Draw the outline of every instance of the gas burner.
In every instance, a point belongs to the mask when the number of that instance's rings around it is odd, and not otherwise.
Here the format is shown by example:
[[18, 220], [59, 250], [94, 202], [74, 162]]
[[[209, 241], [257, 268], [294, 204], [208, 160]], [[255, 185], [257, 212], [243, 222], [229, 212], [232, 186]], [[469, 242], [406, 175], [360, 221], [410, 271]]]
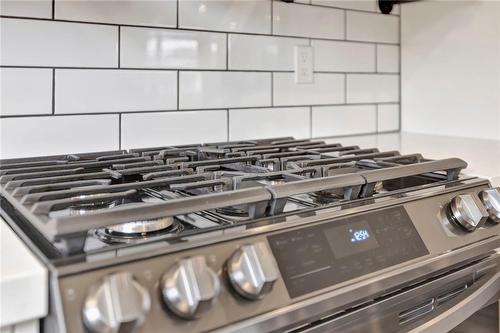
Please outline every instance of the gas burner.
[[246, 220], [250, 218], [248, 212], [248, 210], [244, 208], [246, 207], [236, 206], [232, 206], [228, 207], [224, 207], [215, 209], [215, 212], [231, 220], [236, 221], [242, 221]]
[[110, 232], [114, 234], [125, 235], [134, 235], [138, 234], [143, 235], [153, 232], [157, 232], [169, 228], [173, 223], [174, 217], [163, 217], [158, 219], [146, 220], [142, 220], [124, 223], [108, 226], [105, 228]]
[[108, 244], [121, 243], [132, 243], [158, 236], [168, 234], [175, 234], [184, 230], [184, 226], [173, 217], [164, 217], [156, 219], [130, 222], [108, 226], [104, 228], [96, 229], [93, 234], [99, 239]]
[[343, 193], [341, 192], [329, 191], [322, 191], [318, 192], [315, 192], [315, 193], [311, 195], [315, 204], [322, 205], [329, 204], [334, 202], [338, 202], [338, 201], [343, 199]]
[[[98, 210], [112, 208], [118, 204], [116, 200], [104, 200], [100, 201], [95, 201], [91, 202], [81, 203], [67, 207], [69, 216], [78, 216], [93, 212]], [[87, 197], [85, 195], [77, 197], [80, 199]]]

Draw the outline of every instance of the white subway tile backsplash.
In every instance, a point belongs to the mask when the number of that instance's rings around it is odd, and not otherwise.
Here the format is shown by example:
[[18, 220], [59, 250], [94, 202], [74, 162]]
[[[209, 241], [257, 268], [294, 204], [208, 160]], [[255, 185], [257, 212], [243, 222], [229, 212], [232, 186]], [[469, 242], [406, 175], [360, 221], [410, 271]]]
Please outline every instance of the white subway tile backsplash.
[[399, 73], [399, 60], [400, 62], [399, 53], [399, 46], [395, 45], [383, 45], [379, 44], [377, 47], [377, 72], [384, 72]]
[[177, 109], [177, 73], [173, 71], [135, 70], [85, 70], [57, 69], [55, 80], [55, 113], [85, 113], [160, 110], [166, 110]]
[[52, 0], [0, 0], [0, 14], [8, 16], [30, 17], [37, 18], [52, 18]]
[[36, 114], [48, 114], [52, 113], [52, 69], [24, 68], [0, 68], [0, 115], [5, 116]]
[[44, 116], [0, 119], [0, 158], [7, 158], [59, 154], [119, 149], [119, 128], [118, 115], [87, 115], [85, 116]]
[[295, 83], [294, 73], [275, 73], [273, 78], [274, 86], [273, 90], [274, 94], [274, 106], [302, 105], [336, 104], [344, 103], [344, 75], [342, 74], [314, 73], [314, 82], [310, 84], [300, 83], [302, 84]]
[[277, 35], [284, 35], [304, 37], [324, 38], [331, 39], [343, 39], [344, 35], [344, 11], [338, 9], [309, 6], [300, 4], [286, 3], [279, 1], [273, 1], [273, 33]]
[[317, 71], [366, 72], [375, 72], [375, 44], [334, 41], [313, 40], [312, 45], [314, 49], [314, 69]]
[[226, 35], [221, 33], [216, 33], [192, 31], [182, 31], [167, 29], [157, 29], [143, 28], [121, 27], [121, 41], [120, 45], [121, 51], [120, 62], [121, 67], [148, 68], [178, 68], [201, 69], [226, 69]]
[[346, 25], [347, 29], [346, 34], [348, 40], [363, 41], [376, 42], [395, 43], [399, 43], [399, 17], [392, 15], [386, 15], [374, 13], [369, 13], [348, 11], [346, 15], [347, 20]]
[[294, 69], [294, 47], [297, 45], [310, 45], [307, 39], [296, 38], [276, 37], [235, 34], [234, 34], [229, 34], [229, 70], [288, 70], [290, 71]]
[[0, 31], [2, 43], [0, 51], [1, 65], [23, 66], [100, 67], [117, 67], [118, 28], [111, 26], [34, 20], [1, 18], [0, 23], [1, 27]]
[[358, 10], [369, 11], [374, 12], [378, 9], [377, 0], [312, 0], [312, 4], [317, 5], [333, 7], [340, 8]]
[[290, 108], [273, 108], [251, 109], [238, 109], [229, 111], [229, 140], [240, 140], [256, 138], [262, 138], [286, 136], [293, 136], [297, 138], [306, 138], [310, 136], [309, 130], [310, 128], [309, 117], [310, 109], [307, 107], [298, 107]]
[[206, 110], [204, 111], [188, 111], [172, 112], [152, 113], [126, 114], [122, 115], [122, 147], [127, 148], [148, 147], [206, 142], [218, 142], [227, 140], [227, 110]]
[[337, 106], [315, 107], [312, 108], [312, 137], [318, 137], [333, 136], [354, 134], [371, 133], [376, 131], [376, 105], [347, 105], [345, 106]]
[[382, 132], [387, 131], [394, 131], [399, 129], [399, 104], [382, 104], [378, 106], [378, 119], [377, 123], [378, 125], [378, 131]]
[[224, 0], [179, 0], [179, 27], [184, 28], [207, 30], [256, 33], [267, 34], [271, 32], [270, 18], [271, 14], [270, 0], [248, 0], [244, 1]]
[[243, 107], [271, 106], [271, 73], [243, 72], [217, 72], [213, 71], [207, 72], [187, 71], [189, 72], [180, 72], [179, 83], [179, 109], [207, 109]]
[[[124, 148], [281, 136], [309, 137], [399, 130], [399, 120], [399, 5], [390, 16], [380, 14], [376, 0], [297, 0], [293, 3], [269, 0], [0, 0], [0, 22], [0, 112], [1, 132], [0, 154], [5, 157], [116, 149], [122, 143]], [[314, 78], [312, 83], [295, 83], [295, 49], [297, 45], [312, 45]]]
[[399, 75], [385, 74], [347, 74], [347, 103], [367, 103], [390, 102], [395, 102], [399, 101]]
[[116, 23], [120, 24], [137, 25], [175, 27], [177, 22], [177, 4], [175, 0], [128, 0], [124, 1], [108, 0], [94, 0], [90, 1], [74, 0], [55, 0], [55, 19], [91, 22]]

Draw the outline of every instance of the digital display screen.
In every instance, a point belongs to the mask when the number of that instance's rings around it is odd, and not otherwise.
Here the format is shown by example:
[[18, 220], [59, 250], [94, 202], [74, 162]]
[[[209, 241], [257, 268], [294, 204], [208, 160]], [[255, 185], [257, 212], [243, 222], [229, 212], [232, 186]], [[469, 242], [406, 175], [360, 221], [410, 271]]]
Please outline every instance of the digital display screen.
[[341, 226], [331, 228], [324, 230], [325, 235], [334, 255], [337, 259], [378, 248], [379, 244], [367, 221], [358, 221], [360, 222], [346, 224]]
[[403, 207], [396, 207], [347, 217], [274, 234], [268, 236], [269, 244], [277, 262], [288, 292], [292, 299], [320, 289], [412, 259], [429, 253], [408, 215]]

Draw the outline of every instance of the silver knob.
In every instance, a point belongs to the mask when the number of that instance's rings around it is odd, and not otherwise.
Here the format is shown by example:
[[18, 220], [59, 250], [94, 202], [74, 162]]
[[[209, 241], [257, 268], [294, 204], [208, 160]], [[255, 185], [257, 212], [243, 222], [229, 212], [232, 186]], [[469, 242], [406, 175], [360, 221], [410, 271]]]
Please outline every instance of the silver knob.
[[162, 297], [165, 303], [170, 310], [179, 316], [186, 319], [190, 319], [198, 317], [204, 312], [208, 310], [215, 302], [220, 291], [220, 282], [217, 275], [207, 264], [204, 256], [195, 256], [182, 259], [177, 262], [163, 275], [161, 282]]
[[478, 197], [474, 192], [469, 194], [465, 194], [459, 195], [452, 199], [449, 205], [448, 210], [449, 216], [451, 220], [460, 225], [468, 231], [473, 231], [487, 220], [488, 214]]
[[491, 189], [484, 190], [478, 194], [485, 207], [489, 215], [490, 220], [495, 223], [500, 223], [500, 188], [495, 188]]
[[264, 241], [258, 243], [242, 246], [232, 255], [227, 264], [227, 270], [230, 283], [235, 290], [243, 297], [253, 300], [261, 298], [267, 293], [271, 291], [275, 281], [278, 279], [279, 273], [274, 257]]
[[92, 286], [85, 300], [82, 313], [85, 326], [93, 333], [129, 333], [136, 332], [143, 322], [150, 308], [150, 297], [148, 291], [137, 282], [129, 272], [121, 272], [106, 276], [99, 284]]

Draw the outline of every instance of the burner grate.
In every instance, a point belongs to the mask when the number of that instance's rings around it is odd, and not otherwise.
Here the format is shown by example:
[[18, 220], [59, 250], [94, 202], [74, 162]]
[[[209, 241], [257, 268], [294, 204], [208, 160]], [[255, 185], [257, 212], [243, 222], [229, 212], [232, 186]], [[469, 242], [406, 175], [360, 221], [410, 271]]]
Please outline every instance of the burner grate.
[[362, 149], [358, 146], [345, 146], [314, 140], [298, 140], [286, 138], [215, 143], [199, 145], [171, 146], [93, 153], [54, 156], [0, 161], [0, 193], [36, 228], [50, 241], [68, 237], [76, 237], [94, 230], [100, 239], [116, 243], [121, 236], [125, 240], [150, 238], [154, 235], [173, 232], [182, 233], [187, 223], [177, 217], [190, 214], [198, 226], [211, 226], [234, 224], [267, 216], [277, 216], [288, 212], [346, 202], [394, 192], [406, 191], [419, 186], [438, 184], [458, 179], [460, 171], [466, 167], [466, 162], [456, 158], [432, 161], [419, 154], [402, 155], [397, 151], [380, 151], [375, 148]]

